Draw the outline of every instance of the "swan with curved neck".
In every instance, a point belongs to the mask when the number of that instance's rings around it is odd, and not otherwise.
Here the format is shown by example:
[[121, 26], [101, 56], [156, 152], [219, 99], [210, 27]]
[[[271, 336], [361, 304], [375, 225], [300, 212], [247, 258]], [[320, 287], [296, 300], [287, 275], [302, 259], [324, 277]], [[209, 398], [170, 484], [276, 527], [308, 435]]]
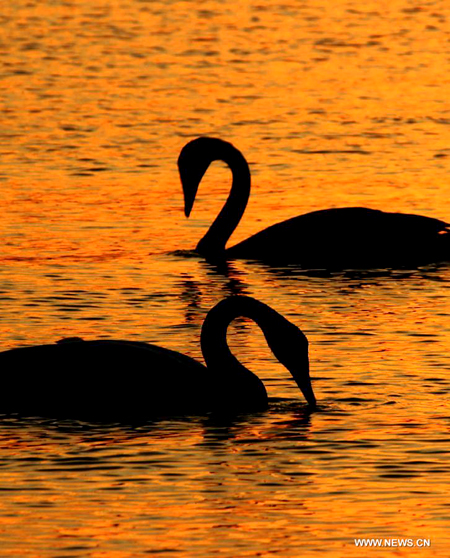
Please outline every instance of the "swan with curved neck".
[[230, 193], [224, 206], [204, 236], [197, 244], [196, 252], [210, 260], [237, 259], [261, 260], [273, 265], [295, 263], [307, 268], [336, 269], [416, 266], [434, 262], [450, 260], [450, 225], [440, 220], [418, 215], [388, 212], [360, 207], [336, 208], [316, 211], [295, 217], [271, 226], [230, 248], [226, 249], [226, 244], [239, 222], [244, 212], [249, 198], [251, 181], [249, 167], [242, 153], [230, 143], [216, 138], [200, 137], [186, 144], [179, 155], [178, 164], [184, 195], [186, 217], [190, 215], [200, 182], [212, 161], [219, 160], [225, 162], [232, 171], [232, 183]]
[[51, 344], [11, 349], [0, 353], [0, 365], [3, 373], [0, 400], [0, 413], [17, 413], [27, 416], [60, 416], [101, 419], [141, 418], [164, 415], [201, 413], [218, 410], [231, 413], [264, 410], [269, 403], [263, 382], [235, 358], [229, 349], [226, 338], [228, 325], [239, 316], [249, 317], [259, 325], [275, 357], [289, 370], [308, 403], [313, 407], [316, 403], [309, 375], [308, 344], [306, 337], [296, 326], [267, 305], [247, 296], [234, 296], [223, 300], [210, 310], [204, 321], [201, 333], [201, 348], [207, 366], [183, 354], [158, 346], [136, 341], [108, 340], [83, 341], [79, 338], [70, 338]]

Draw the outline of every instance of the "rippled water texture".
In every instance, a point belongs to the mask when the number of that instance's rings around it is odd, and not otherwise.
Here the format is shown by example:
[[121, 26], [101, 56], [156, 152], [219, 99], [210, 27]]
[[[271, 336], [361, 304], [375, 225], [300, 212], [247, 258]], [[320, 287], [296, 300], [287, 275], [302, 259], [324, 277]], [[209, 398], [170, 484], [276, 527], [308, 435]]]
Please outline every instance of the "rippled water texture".
[[[221, 421], [206, 417], [189, 417], [131, 426], [0, 418], [0, 555], [36, 557], [237, 556], [312, 556], [419, 555], [447, 557], [450, 540], [449, 460], [450, 448], [450, 270], [447, 265], [408, 271], [317, 276], [236, 261], [225, 273], [188, 254], [219, 210], [229, 191], [230, 175], [224, 165], [213, 164], [201, 185], [191, 219], [185, 220], [176, 160], [183, 143], [204, 133], [230, 140], [249, 158], [253, 180], [251, 201], [232, 243], [280, 220], [317, 208], [356, 205], [420, 213], [450, 221], [450, 26], [450, 7], [446, 1], [290, 0], [280, 4], [260, 1], [7, 0], [0, 7], [1, 96], [0, 155], [1, 207], [0, 328], [2, 348], [52, 341], [69, 336], [137, 339], [156, 343], [200, 358], [199, 329], [209, 307], [229, 293], [250, 294], [268, 303], [301, 327], [310, 340], [311, 374], [321, 410], [309, 415], [291, 379], [272, 357], [259, 330], [248, 321], [239, 321], [229, 330], [229, 342], [238, 358], [263, 378], [272, 399], [268, 412]], [[362, 551], [354, 546], [354, 537], [430, 538], [432, 547]]]

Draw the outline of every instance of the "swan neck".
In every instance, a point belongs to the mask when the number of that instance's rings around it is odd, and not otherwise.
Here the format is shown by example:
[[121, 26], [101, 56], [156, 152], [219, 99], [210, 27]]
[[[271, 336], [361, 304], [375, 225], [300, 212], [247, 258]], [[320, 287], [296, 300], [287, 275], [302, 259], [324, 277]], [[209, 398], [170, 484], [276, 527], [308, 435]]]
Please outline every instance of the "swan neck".
[[206, 316], [201, 333], [201, 348], [209, 371], [223, 376], [225, 385], [225, 376], [234, 376], [236, 380], [229, 382], [230, 386], [234, 385], [251, 397], [267, 404], [267, 396], [264, 385], [260, 379], [238, 361], [232, 354], [228, 346], [226, 336], [228, 325], [239, 316], [251, 318], [261, 329], [269, 346], [275, 357], [291, 374], [298, 387], [310, 405], [315, 406], [316, 402], [309, 374], [308, 341], [302, 331], [280, 314], [265, 304], [247, 296], [233, 296], [219, 302]]
[[252, 318], [259, 323], [258, 317], [251, 307], [253, 303], [262, 304], [250, 298], [239, 296], [223, 300], [208, 313], [203, 325], [201, 335], [201, 347], [208, 371], [214, 375], [220, 387], [221, 397], [227, 404], [228, 408], [241, 408], [257, 410], [265, 409], [267, 405], [267, 395], [265, 387], [262, 381], [242, 364], [237, 359], [231, 352], [228, 346], [226, 337], [228, 325], [237, 317], [244, 316]]
[[272, 318], [279, 316], [276, 312], [266, 305], [250, 297], [237, 296], [224, 299], [209, 312], [204, 321], [201, 334], [201, 349], [208, 368], [217, 372], [223, 372], [228, 375], [235, 373], [242, 375], [252, 376], [260, 382], [258, 378], [242, 364], [237, 359], [231, 352], [227, 342], [227, 329], [231, 322], [238, 317], [246, 317], [252, 319], [262, 330], [267, 340], [271, 328]]
[[221, 373], [226, 371], [227, 374], [239, 373], [243, 367], [232, 353], [228, 345], [227, 338], [227, 331], [229, 324], [240, 314], [228, 311], [230, 310], [226, 308], [220, 308], [220, 303], [210, 311], [204, 321], [201, 332], [201, 348], [204, 359], [208, 369], [216, 373]]
[[204, 256], [219, 257], [225, 253], [225, 249], [227, 242], [239, 223], [247, 205], [250, 193], [251, 183], [250, 172], [248, 164], [242, 154], [235, 148], [229, 144], [223, 152], [215, 158], [224, 161], [230, 168], [232, 175], [232, 185], [227, 201], [207, 232], [197, 245], [197, 251]]

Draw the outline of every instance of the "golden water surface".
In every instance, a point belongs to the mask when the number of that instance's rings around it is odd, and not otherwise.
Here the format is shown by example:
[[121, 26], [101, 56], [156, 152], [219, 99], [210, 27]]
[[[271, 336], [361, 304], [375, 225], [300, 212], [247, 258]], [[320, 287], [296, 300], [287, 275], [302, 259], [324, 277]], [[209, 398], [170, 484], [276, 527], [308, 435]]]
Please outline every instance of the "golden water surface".
[[[188, 253], [204, 233], [229, 193], [230, 175], [224, 165], [213, 163], [202, 184], [191, 219], [185, 220], [176, 162], [180, 149], [190, 139], [207, 133], [231, 141], [248, 157], [253, 177], [251, 200], [231, 244], [275, 222], [317, 208], [356, 205], [419, 213], [450, 221], [450, 5], [444, 0], [346, 0], [178, 0], [7, 0], [0, 5], [0, 184], [1, 225], [0, 316], [1, 348], [54, 341], [69, 336], [141, 339], [201, 358], [198, 332], [211, 305], [230, 293], [250, 294], [273, 306], [301, 328], [309, 338], [312, 380], [321, 410], [308, 415], [297, 389], [267, 348], [261, 332], [251, 322], [239, 321], [228, 333], [235, 354], [264, 380], [272, 399], [268, 412], [224, 422], [198, 417], [159, 421], [138, 427], [0, 418], [0, 556], [33, 557], [240, 556], [447, 556], [450, 543], [450, 303], [450, 267], [443, 265], [407, 271], [318, 276], [235, 261], [226, 274]], [[356, 537], [431, 538], [430, 548], [359, 549], [353, 544]]]

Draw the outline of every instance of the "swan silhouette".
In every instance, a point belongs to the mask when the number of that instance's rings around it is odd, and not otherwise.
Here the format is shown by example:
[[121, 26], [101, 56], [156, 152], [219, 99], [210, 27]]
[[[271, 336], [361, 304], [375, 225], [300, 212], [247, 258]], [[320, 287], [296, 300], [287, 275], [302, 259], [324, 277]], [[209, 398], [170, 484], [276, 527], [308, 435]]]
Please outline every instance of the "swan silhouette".
[[226, 243], [237, 226], [244, 212], [249, 198], [251, 181], [249, 167], [242, 153], [230, 143], [215, 138], [200, 137], [191, 141], [183, 147], [178, 160], [178, 166], [184, 194], [185, 214], [189, 218], [199, 185], [212, 160], [221, 160], [228, 165], [232, 173], [232, 184], [229, 196], [224, 206], [204, 236], [197, 244], [196, 251], [209, 260], [240, 259], [261, 260], [273, 265], [294, 263], [306, 268], [335, 269], [398, 267], [413, 267], [450, 259], [450, 225], [440, 220], [419, 215], [387, 212], [360, 207], [334, 208], [315, 211], [295, 217], [271, 226], [230, 248], [226, 249]]
[[226, 335], [228, 326], [236, 317], [243, 316], [253, 319], [261, 328], [269, 346], [278, 360], [289, 370], [308, 403], [313, 406], [316, 402], [309, 375], [308, 342], [304, 334], [293, 324], [267, 305], [248, 296], [232, 296], [221, 301], [209, 311], [204, 321], [201, 333], [201, 346], [206, 366], [188, 356], [159, 346], [136, 341], [108, 340], [85, 341], [79, 338], [64, 339], [56, 343], [11, 349], [0, 353], [0, 366], [3, 371], [0, 401], [0, 413], [43, 416], [107, 419], [149, 418], [156, 415], [195, 414], [218, 410], [229, 413], [264, 410], [269, 403], [263, 382], [233, 356], [227, 344]]

